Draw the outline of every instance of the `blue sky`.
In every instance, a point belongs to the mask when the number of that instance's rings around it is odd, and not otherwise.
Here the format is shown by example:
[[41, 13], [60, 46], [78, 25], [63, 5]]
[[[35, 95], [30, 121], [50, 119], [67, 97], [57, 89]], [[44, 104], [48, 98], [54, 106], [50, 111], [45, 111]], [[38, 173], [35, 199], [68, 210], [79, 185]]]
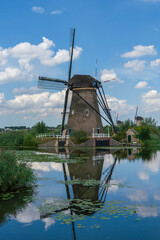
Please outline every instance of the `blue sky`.
[[12, 125], [20, 125], [33, 126], [36, 122], [44, 120], [49, 126], [55, 126], [61, 122], [61, 114], [63, 106], [64, 92], [55, 92], [37, 89], [37, 80], [39, 75], [67, 79], [70, 41], [69, 40], [69, 28], [76, 27], [75, 54], [73, 63], [72, 74], [89, 74], [94, 76], [96, 59], [98, 59], [98, 79], [102, 81], [115, 78], [118, 80], [103, 84], [109, 104], [112, 111], [113, 118], [118, 114], [121, 121], [129, 118], [133, 119], [136, 111], [136, 105], [138, 105], [138, 115], [145, 117], [153, 117], [159, 122], [160, 104], [160, 86], [159, 82], [160, 66], [160, 1], [158, 0], [89, 0], [62, 0], [57, 1], [45, 0], [19, 0], [11, 1], [7, 0], [1, 2], [0, 15], [0, 28], [1, 32], [0, 47], [0, 127]]

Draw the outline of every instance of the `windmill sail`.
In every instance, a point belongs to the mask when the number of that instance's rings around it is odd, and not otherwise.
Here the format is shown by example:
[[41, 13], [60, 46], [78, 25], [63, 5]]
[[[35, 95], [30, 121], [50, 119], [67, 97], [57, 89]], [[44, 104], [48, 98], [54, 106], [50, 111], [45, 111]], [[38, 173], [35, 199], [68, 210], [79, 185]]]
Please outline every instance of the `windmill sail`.
[[[69, 87], [68, 87], [66, 92], [65, 97], [64, 107], [62, 120], [61, 133], [62, 134], [63, 134], [64, 126], [65, 122], [66, 112], [68, 100], [69, 91]], [[69, 83], [71, 76], [72, 65], [73, 53], [74, 46], [75, 34], [75, 29], [73, 29], [73, 32], [72, 45], [70, 59], [70, 63], [68, 77], [68, 83]]]
[[[114, 124], [105, 94], [101, 82], [94, 78], [89, 75], [75, 75], [71, 78], [72, 64], [74, 47], [75, 35], [75, 29], [73, 29], [72, 36], [72, 45], [71, 49], [68, 76], [68, 81], [55, 78], [39, 77], [38, 86], [42, 88], [50, 89], [55, 90], [62, 90], [66, 88], [64, 105], [61, 130], [61, 134], [65, 133], [64, 132], [64, 128], [68, 99], [70, 89], [73, 93], [72, 95], [72, 99], [66, 132], [70, 134], [71, 130], [75, 131], [76, 130], [82, 130], [86, 131], [88, 135], [92, 135], [93, 129], [97, 129], [97, 133], [103, 133], [102, 118], [110, 125], [111, 125], [116, 133], [116, 128]], [[103, 112], [103, 116], [99, 110], [99, 105]]]

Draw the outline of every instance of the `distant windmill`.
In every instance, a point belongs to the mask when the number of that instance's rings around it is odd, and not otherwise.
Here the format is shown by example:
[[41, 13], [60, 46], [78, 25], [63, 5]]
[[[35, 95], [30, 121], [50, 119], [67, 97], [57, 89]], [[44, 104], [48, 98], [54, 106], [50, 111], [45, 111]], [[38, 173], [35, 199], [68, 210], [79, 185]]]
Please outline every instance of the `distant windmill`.
[[135, 118], [135, 122], [136, 126], [140, 126], [143, 120], [144, 119], [140, 116], [137, 116], [138, 110], [138, 104], [136, 108]]
[[119, 120], [118, 119], [119, 114], [117, 112], [116, 121], [117, 126], [120, 126], [123, 122]]
[[[69, 92], [70, 90], [72, 93], [72, 99], [70, 109], [67, 126], [67, 133], [71, 135], [73, 131], [78, 130], [82, 130], [86, 131], [88, 135], [91, 135], [94, 130], [98, 133], [103, 133], [103, 129], [102, 122], [101, 118], [105, 120], [109, 125], [113, 126], [114, 132], [116, 130], [110, 111], [104, 91], [101, 82], [94, 78], [89, 75], [75, 75], [71, 77], [72, 62], [74, 49], [75, 33], [75, 29], [73, 29], [72, 44], [71, 52], [70, 57], [70, 62], [68, 76], [68, 81], [53, 78], [41, 77], [40, 75], [39, 79], [38, 86], [43, 88], [58, 89], [66, 88], [67, 87], [65, 95], [63, 114], [62, 121], [61, 134], [64, 134], [64, 128]], [[104, 115], [101, 114], [99, 110], [99, 105], [103, 111]]]

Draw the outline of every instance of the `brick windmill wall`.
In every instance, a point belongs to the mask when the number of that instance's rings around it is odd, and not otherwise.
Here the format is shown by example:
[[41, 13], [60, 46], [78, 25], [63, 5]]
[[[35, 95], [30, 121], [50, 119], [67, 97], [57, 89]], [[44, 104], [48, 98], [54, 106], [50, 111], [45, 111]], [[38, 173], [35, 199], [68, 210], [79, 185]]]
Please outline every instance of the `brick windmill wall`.
[[74, 75], [71, 79], [69, 83], [72, 84], [73, 88], [72, 100], [71, 103], [69, 116], [67, 126], [67, 130], [70, 134], [71, 133], [76, 130], [81, 130], [85, 131], [88, 135], [92, 135], [93, 130], [93, 128], [95, 133], [103, 133], [103, 129], [102, 122], [100, 115], [98, 114], [80, 98], [77, 94], [78, 94], [87, 101], [90, 105], [94, 107], [97, 112], [99, 113], [99, 107], [98, 105], [96, 93], [97, 89], [94, 85], [96, 80], [92, 77], [88, 75]]

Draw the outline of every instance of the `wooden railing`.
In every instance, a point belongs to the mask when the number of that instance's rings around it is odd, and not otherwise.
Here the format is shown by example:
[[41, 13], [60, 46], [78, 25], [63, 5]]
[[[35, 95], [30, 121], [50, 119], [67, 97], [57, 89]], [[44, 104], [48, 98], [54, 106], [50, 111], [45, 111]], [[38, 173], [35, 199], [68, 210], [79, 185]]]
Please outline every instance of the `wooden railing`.
[[[42, 138], [53, 137], [59, 139], [68, 139], [71, 137], [68, 135], [58, 135], [52, 134], [46, 133], [48, 134], [42, 134], [36, 135], [36, 138]], [[108, 134], [101, 134], [103, 133], [100, 134], [96, 133], [92, 133], [92, 138], [105, 138], [109, 137]]]
[[92, 133], [92, 137], [95, 138], [104, 138], [108, 137], [108, 134], [104, 134]]
[[35, 136], [37, 137], [35, 138], [42, 138], [53, 137], [59, 139], [68, 139], [71, 137], [68, 135], [62, 135], [48, 134], [40, 134]]

